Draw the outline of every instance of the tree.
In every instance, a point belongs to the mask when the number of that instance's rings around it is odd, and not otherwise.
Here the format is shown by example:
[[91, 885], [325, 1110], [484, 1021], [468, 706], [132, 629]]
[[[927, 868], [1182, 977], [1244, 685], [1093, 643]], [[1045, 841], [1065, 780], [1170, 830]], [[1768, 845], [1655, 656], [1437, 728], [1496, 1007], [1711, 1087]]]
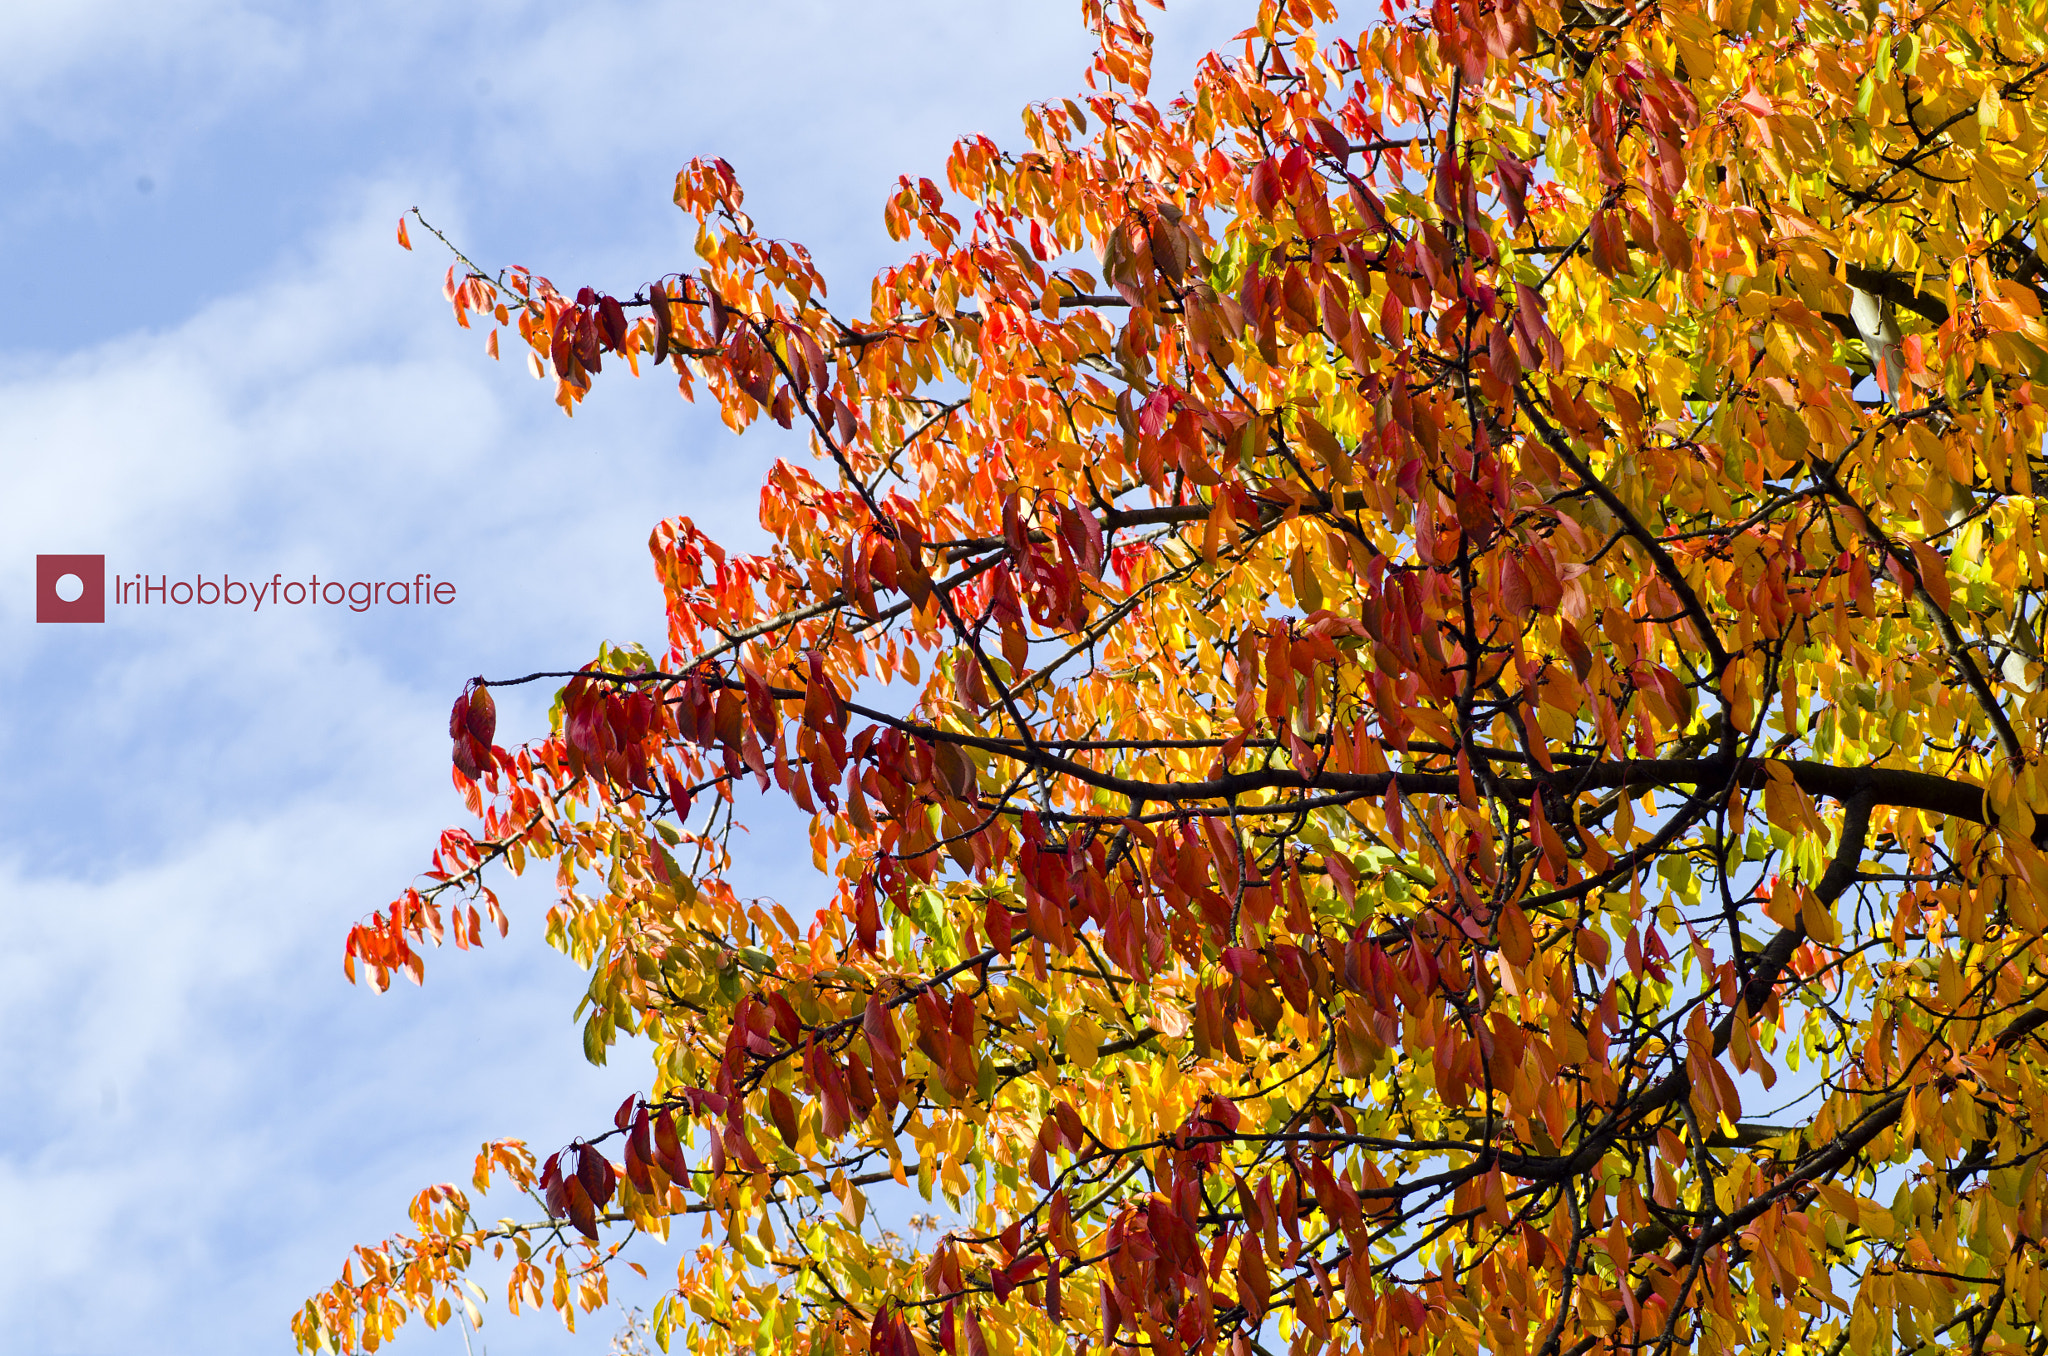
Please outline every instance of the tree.
[[[480, 944], [490, 868], [553, 861], [562, 887], [546, 935], [591, 971], [585, 1050], [596, 1061], [623, 1029], [653, 1040], [652, 1084], [543, 1163], [516, 1141], [487, 1145], [475, 1172], [538, 1197], [532, 1223], [480, 1224], [453, 1185], [421, 1194], [414, 1234], [368, 1249], [295, 1322], [301, 1346], [376, 1347], [413, 1311], [443, 1322], [478, 1251], [513, 1249], [510, 1305], [591, 1310], [627, 1235], [676, 1233], [684, 1256], [653, 1330], [695, 1352], [995, 1356], [1060, 1352], [1516, 1352], [2048, 1350], [2042, 1321], [2048, 993], [2043, 563], [2035, 503], [2048, 357], [2041, 233], [2048, 5], [1441, 0], [1340, 41], [1330, 0], [1270, 0], [1181, 100], [1148, 100], [1150, 38], [1130, 0], [1088, 0], [1099, 47], [1086, 96], [1027, 109], [1028, 151], [963, 139], [938, 182], [902, 179], [886, 222], [918, 251], [877, 277], [866, 316], [841, 318], [806, 250], [759, 235], [723, 162], [692, 163], [676, 182], [703, 266], [618, 298], [451, 266], [455, 317], [513, 323], [572, 414], [604, 364], [669, 367], [737, 432], [764, 417], [808, 435], [815, 461], [770, 469], [760, 503], [772, 550], [734, 555], [678, 516], [649, 543], [668, 598], [666, 651], [608, 648], [564, 678], [549, 730], [515, 751], [494, 745], [493, 683], [473, 683], [451, 719], [457, 782], [483, 830], [445, 833], [429, 876], [348, 938], [349, 973], [421, 975], [426, 940]], [[738, 899], [727, 881], [731, 827], [757, 795], [807, 812], [820, 893], [781, 905]]]

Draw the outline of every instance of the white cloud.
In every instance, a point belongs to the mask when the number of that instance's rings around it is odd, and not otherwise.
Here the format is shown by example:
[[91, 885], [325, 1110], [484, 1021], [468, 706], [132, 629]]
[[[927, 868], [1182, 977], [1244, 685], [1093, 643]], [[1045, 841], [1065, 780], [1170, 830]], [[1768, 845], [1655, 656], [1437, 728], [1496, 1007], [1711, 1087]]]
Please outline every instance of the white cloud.
[[336, 1273], [347, 1245], [398, 1229], [409, 1194], [434, 1179], [466, 1178], [469, 1155], [485, 1136], [518, 1131], [563, 1141], [634, 1084], [630, 1067], [594, 1071], [563, 1055], [575, 1041], [565, 1015], [582, 983], [565, 961], [535, 954], [529, 914], [521, 953], [501, 944], [480, 957], [436, 956], [430, 987], [373, 997], [340, 984], [336, 938], [361, 901], [409, 873], [407, 840], [416, 842], [437, 811], [417, 797], [402, 812], [365, 812], [328, 801], [258, 823], [222, 826], [162, 862], [95, 883], [2, 876], [12, 948], [0, 962], [0, 1066], [13, 1108], [0, 1119], [0, 1212], [17, 1225], [0, 1238], [0, 1311], [9, 1314], [10, 1346], [39, 1352], [112, 1351], [148, 1331], [152, 1351], [274, 1350], [291, 1306]]
[[[138, 1331], [163, 1350], [273, 1350], [291, 1308], [336, 1271], [348, 1245], [396, 1229], [412, 1189], [465, 1168], [486, 1133], [568, 1137], [641, 1080], [628, 1062], [587, 1070], [568, 1018], [582, 979], [538, 943], [538, 891], [526, 891], [513, 938], [478, 957], [436, 954], [426, 990], [375, 997], [346, 988], [338, 969], [346, 926], [411, 880], [443, 824], [462, 817], [448, 786], [441, 722], [466, 673], [579, 662], [602, 636], [660, 635], [659, 598], [643, 543], [693, 456], [672, 431], [688, 414], [671, 393], [627, 391], [571, 425], [535, 382], [485, 360], [474, 335], [454, 330], [425, 269], [390, 247], [381, 208], [364, 207], [258, 292], [222, 300], [171, 332], [116, 339], [0, 385], [0, 440], [16, 490], [0, 508], [0, 538], [20, 545], [0, 566], [0, 688], [15, 719], [0, 736], [9, 765], [34, 771], [0, 796], [12, 832], [1, 856], [0, 1069], [12, 1093], [0, 1120], [0, 1213], [36, 1224], [0, 1243], [0, 1312], [36, 1351], [110, 1351]], [[32, 550], [107, 550], [117, 568], [266, 577], [275, 569], [385, 577], [420, 561], [462, 587], [461, 605], [427, 616], [281, 609], [118, 609], [105, 627], [35, 627], [27, 611]], [[754, 501], [738, 464], [694, 472], [693, 508], [710, 521], [745, 522]], [[536, 729], [538, 690], [506, 703], [507, 733]]]

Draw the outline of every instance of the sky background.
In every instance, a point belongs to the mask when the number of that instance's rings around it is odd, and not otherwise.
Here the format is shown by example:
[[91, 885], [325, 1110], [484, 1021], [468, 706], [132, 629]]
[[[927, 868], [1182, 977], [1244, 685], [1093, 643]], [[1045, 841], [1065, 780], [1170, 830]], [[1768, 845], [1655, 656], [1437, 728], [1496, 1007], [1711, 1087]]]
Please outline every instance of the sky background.
[[[660, 596], [644, 546], [655, 522], [685, 512], [732, 546], [758, 540], [755, 490], [772, 459], [804, 450], [773, 427], [736, 439], [666, 382], [606, 378], [571, 422], [513, 352], [494, 365], [440, 299], [446, 256], [420, 231], [408, 255], [392, 239], [400, 213], [416, 204], [475, 258], [627, 295], [652, 276], [695, 266], [672, 179], [693, 154], [728, 158], [762, 231], [811, 244], [841, 308], [865, 310], [867, 276], [894, 257], [880, 209], [899, 172], [937, 176], [954, 138], [981, 131], [1018, 148], [1022, 105], [1078, 91], [1090, 46], [1070, 0], [749, 4], [412, 0], [59, 0], [0, 9], [0, 761], [0, 1345], [45, 1356], [289, 1351], [288, 1316], [336, 1275], [349, 1247], [400, 1230], [410, 1195], [435, 1180], [465, 1180], [481, 1140], [522, 1136], [542, 1153], [595, 1128], [646, 1078], [631, 1046], [590, 1068], [570, 1015], [586, 979], [539, 938], [545, 880], [510, 886], [511, 940], [430, 955], [426, 986], [376, 995], [340, 973], [346, 928], [413, 880], [441, 828], [464, 819], [447, 775], [446, 710], [465, 680], [582, 663], [602, 640], [661, 642]], [[110, 574], [444, 579], [458, 588], [450, 606], [396, 610], [110, 607], [106, 626], [37, 626], [32, 589], [36, 553], [106, 553]], [[1159, 18], [1158, 85], [1183, 86], [1196, 56], [1249, 21], [1252, 5], [1203, 0]], [[604, 1350], [622, 1315], [595, 1314], [571, 1337], [549, 1316], [509, 1319], [495, 1288], [478, 1349], [497, 1355]], [[776, 864], [808, 858], [770, 823], [740, 863], [746, 884], [802, 908], [812, 883]], [[501, 699], [501, 744], [539, 732], [548, 694], [537, 685]], [[395, 1351], [459, 1353], [462, 1335], [413, 1322]], [[635, 1253], [659, 1280], [675, 1255]]]

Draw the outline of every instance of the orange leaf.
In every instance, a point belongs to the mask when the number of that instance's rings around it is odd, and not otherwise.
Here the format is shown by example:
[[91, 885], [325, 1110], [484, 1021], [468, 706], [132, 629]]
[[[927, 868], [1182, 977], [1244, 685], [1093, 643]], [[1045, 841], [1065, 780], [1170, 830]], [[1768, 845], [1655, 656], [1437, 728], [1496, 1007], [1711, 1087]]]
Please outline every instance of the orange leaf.
[[1945, 614], [1950, 610], [1951, 594], [1945, 559], [1931, 542], [1914, 541], [1911, 546], [1922, 585], [1935, 606]]

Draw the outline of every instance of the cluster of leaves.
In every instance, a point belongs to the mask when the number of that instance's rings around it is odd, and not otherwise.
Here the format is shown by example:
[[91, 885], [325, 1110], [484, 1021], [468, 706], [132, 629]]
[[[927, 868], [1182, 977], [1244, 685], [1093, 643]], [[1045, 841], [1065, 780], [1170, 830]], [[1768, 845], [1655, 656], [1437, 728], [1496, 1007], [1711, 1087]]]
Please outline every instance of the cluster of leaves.
[[[702, 1354], [1373, 1353], [2042, 1350], [2048, 1088], [2048, 794], [2039, 500], [2048, 356], [2041, 164], [2048, 141], [2048, 5], [2022, 0], [1793, 6], [1780, 0], [1442, 0], [1341, 38], [1330, 0], [1259, 0], [1252, 25], [1166, 104], [1148, 98], [1151, 39], [1131, 0], [1087, 0], [1099, 47], [1085, 96], [1027, 109], [1028, 150], [963, 139], [939, 182], [903, 179], [884, 217], [915, 252], [876, 277], [865, 316], [836, 315], [807, 252], [757, 233], [727, 165], [695, 162], [676, 181], [702, 264], [620, 300], [517, 272], [449, 274], [455, 315], [513, 325], [571, 413], [611, 354], [667, 371], [739, 431], [765, 418], [808, 439], [811, 461], [774, 463], [760, 497], [769, 550], [735, 555], [678, 516], [649, 542], [668, 603], [664, 653], [608, 648], [566, 677], [548, 733], [510, 752], [494, 747], [487, 684], [473, 684], [452, 720], [458, 784], [483, 830], [445, 834], [427, 881], [352, 933], [348, 959], [381, 987], [443, 933], [477, 944], [486, 869], [551, 860], [561, 889], [547, 938], [591, 971], [584, 1048], [598, 1062], [623, 1030], [652, 1044], [650, 1087], [544, 1165], [515, 1143], [487, 1145], [474, 1180], [533, 1192], [537, 1219], [482, 1223], [452, 1185], [416, 1200], [413, 1233], [367, 1248], [294, 1321], [301, 1348], [374, 1349], [412, 1314], [448, 1322], [478, 1255], [513, 1250], [509, 1303], [590, 1312], [626, 1239], [702, 1221], [649, 1330]], [[738, 897], [728, 878], [734, 817], [759, 795], [805, 812], [821, 891], [798, 908]], [[887, 1227], [913, 1191], [945, 1217], [911, 1241]]]

